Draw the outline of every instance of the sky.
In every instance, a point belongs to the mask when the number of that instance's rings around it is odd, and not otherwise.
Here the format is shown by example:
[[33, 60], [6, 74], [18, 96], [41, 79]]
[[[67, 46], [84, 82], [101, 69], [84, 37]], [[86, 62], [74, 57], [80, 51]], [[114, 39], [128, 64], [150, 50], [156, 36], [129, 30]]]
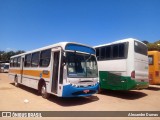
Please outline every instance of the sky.
[[141, 40], [141, 41], [146, 40], [150, 42], [154, 42], [160, 39], [160, 0], [0, 0], [0, 50], [8, 51], [13, 50], [23, 50], [27, 51], [64, 41], [72, 42], [76, 42], [86, 44], [92, 46], [109, 43], [114, 41], [123, 39], [128, 38], [135, 38]]

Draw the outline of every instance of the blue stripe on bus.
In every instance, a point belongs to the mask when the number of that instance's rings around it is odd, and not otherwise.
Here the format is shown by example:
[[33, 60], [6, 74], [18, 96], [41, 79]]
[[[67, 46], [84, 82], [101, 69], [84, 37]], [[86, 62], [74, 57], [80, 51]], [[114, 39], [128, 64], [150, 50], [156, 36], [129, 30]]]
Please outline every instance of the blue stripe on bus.
[[[69, 85], [63, 86], [63, 90], [62, 97], [77, 97], [88, 96], [92, 96], [90, 95], [94, 94], [98, 92], [99, 84], [97, 83], [96, 85], [87, 87], [75, 87], [71, 85]], [[86, 90], [90, 90], [89, 91], [88, 93], [83, 92]]]
[[84, 52], [92, 54], [95, 54], [95, 50], [92, 48], [85, 46], [73, 44], [67, 44], [65, 48], [67, 50], [71, 50]]

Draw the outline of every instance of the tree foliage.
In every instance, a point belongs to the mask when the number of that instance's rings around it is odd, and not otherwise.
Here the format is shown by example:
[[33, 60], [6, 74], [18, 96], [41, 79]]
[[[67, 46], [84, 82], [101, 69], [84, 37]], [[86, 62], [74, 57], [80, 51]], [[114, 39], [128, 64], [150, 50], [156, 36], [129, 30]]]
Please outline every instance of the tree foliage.
[[141, 41], [146, 44], [148, 48], [148, 51], [160, 51], [160, 40], [157, 41], [153, 43], [149, 43], [148, 41]]
[[20, 54], [26, 52], [23, 50], [19, 50], [17, 51], [7, 51], [9, 52], [4, 51], [0, 51], [0, 61], [9, 61], [11, 56]]

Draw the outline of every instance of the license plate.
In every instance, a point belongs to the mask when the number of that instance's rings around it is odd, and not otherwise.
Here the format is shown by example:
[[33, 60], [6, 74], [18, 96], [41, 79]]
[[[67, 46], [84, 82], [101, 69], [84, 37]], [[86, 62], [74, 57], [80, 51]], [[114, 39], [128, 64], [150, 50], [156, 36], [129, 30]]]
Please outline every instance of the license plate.
[[89, 90], [85, 90], [82, 92], [87, 93], [89, 92]]

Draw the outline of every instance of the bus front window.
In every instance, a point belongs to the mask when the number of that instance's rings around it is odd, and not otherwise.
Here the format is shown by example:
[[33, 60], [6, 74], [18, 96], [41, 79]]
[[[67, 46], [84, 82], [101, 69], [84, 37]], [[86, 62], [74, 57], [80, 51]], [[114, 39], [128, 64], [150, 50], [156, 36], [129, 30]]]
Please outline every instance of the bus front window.
[[9, 69], [9, 65], [5, 65], [4, 68], [5, 69]]
[[80, 78], [84, 77], [82, 78], [86, 77], [90, 78], [94, 77], [98, 77], [98, 73], [97, 64], [95, 56], [91, 55], [76, 53], [71, 52], [67, 52], [66, 55], [67, 59], [67, 63], [68, 77], [82, 77]]

